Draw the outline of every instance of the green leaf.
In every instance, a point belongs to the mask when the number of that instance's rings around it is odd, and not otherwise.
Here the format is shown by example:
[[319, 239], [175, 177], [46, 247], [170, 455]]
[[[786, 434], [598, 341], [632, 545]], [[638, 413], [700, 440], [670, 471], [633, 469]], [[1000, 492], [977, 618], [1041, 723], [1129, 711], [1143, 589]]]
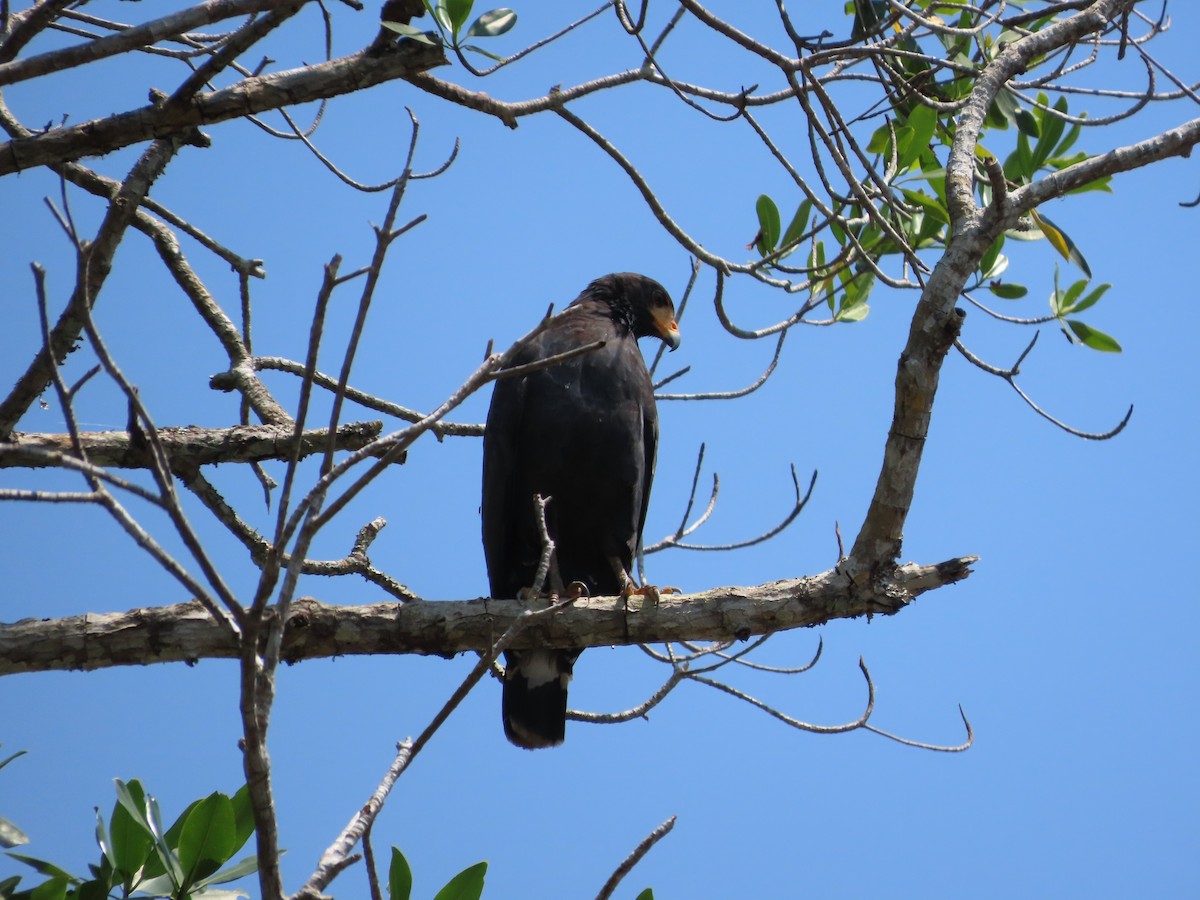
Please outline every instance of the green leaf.
[[1058, 316], [1073, 310], [1075, 302], [1081, 295], [1088, 282], [1084, 279], [1075, 282], [1057, 297], [1055, 305], [1058, 311]]
[[781, 229], [781, 221], [778, 209], [773, 200], [767, 194], [761, 194], [756, 203], [756, 209], [759, 225], [759, 232], [756, 239], [756, 244], [761, 256], [768, 256], [778, 245]]
[[1103, 176], [1078, 187], [1072, 189], [1067, 192], [1068, 195], [1072, 195], [1095, 191], [1100, 191], [1108, 193], [1112, 193], [1111, 182], [1113, 176]]
[[[907, 168], [903, 160], [912, 143], [915, 136], [915, 131], [912, 127], [902, 124], [894, 127], [895, 145], [895, 152], [897, 160], [897, 172], [904, 172]], [[892, 153], [890, 136], [884, 147], [889, 158]], [[908, 162], [912, 162], [911, 157]]]
[[1092, 274], [1090, 268], [1081, 252], [1067, 234], [1046, 217], [1035, 210], [1031, 210], [1030, 214], [1050, 243], [1063, 257], [1077, 266], [1090, 278]]
[[424, 0], [425, 5], [440, 30], [444, 33], [450, 33], [450, 37], [453, 42], [453, 29], [449, 14], [442, 0], [438, 0], [435, 6], [430, 0]]
[[807, 227], [812, 207], [812, 201], [806, 198], [798, 207], [781, 240], [781, 245], [786, 246], [797, 240], [804, 232]]
[[1033, 163], [1033, 156], [1029, 138], [1025, 133], [1021, 132], [1017, 137], [1017, 146], [1015, 154], [1007, 160], [1004, 168], [1006, 176], [1019, 183], [1026, 183], [1032, 180], [1035, 170]]
[[143, 786], [137, 779], [133, 779], [127, 784], [120, 779], [114, 779], [114, 785], [118, 804], [124, 808], [131, 818], [153, 835], [153, 829], [146, 815], [146, 798]]
[[1114, 338], [1075, 319], [1067, 319], [1066, 323], [1074, 333], [1081, 343], [1090, 348], [1104, 352], [1121, 352], [1122, 348]]
[[235, 844], [231, 853], [235, 853], [243, 847], [254, 832], [255, 826], [252, 804], [247, 785], [243, 785], [231, 798], [235, 817]]
[[387, 21], [382, 21], [381, 26], [394, 32], [404, 37], [419, 41], [434, 46], [439, 46], [439, 42], [431, 38], [426, 32], [419, 28], [406, 23]]
[[391, 900], [410, 900], [412, 884], [412, 875], [410, 867], [406, 859], [400, 850], [393, 845], [388, 878], [388, 889]]
[[456, 38], [470, 16], [473, 5], [473, 0], [438, 0], [437, 6], [439, 10], [445, 10], [445, 18], [449, 23], [449, 29]]
[[834, 317], [835, 321], [848, 322], [860, 321], [866, 317], [869, 311], [866, 301], [874, 281], [874, 275], [865, 270], [851, 274], [848, 270], [842, 269], [838, 274], [838, 279], [844, 286], [837, 311]]
[[920, 207], [925, 213], [935, 219], [941, 224], [949, 225], [949, 214], [939, 201], [921, 191], [902, 189], [901, 193], [910, 204]]
[[65, 880], [57, 878], [53, 878], [32, 889], [29, 895], [30, 900], [65, 900], [68, 886]]
[[177, 849], [179, 845], [181, 832], [185, 822], [193, 810], [203, 800], [199, 799], [191, 802], [163, 834], [163, 839], [166, 846], [173, 849]]
[[8, 856], [34, 868], [38, 873], [50, 878], [64, 879], [73, 883], [77, 883], [81, 880], [52, 863], [30, 856], [9, 852]]
[[1041, 130], [1037, 118], [1028, 109], [1020, 108], [1015, 111], [1014, 117], [1017, 127], [1022, 133], [1030, 137], [1036, 138], [1040, 137]]
[[844, 7], [847, 14], [853, 14], [854, 18], [851, 34], [851, 39], [857, 41], [879, 28], [886, 17], [888, 12], [886, 3], [881, 0], [849, 0]]
[[215, 792], [194, 805], [184, 822], [180, 834], [178, 853], [186, 884], [191, 884], [216, 872], [235, 853], [236, 824], [233, 804], [228, 796]]
[[255, 854], [244, 858], [232, 866], [220, 870], [213, 875], [197, 882], [197, 887], [204, 887], [209, 885], [222, 884], [230, 882], [256, 872], [258, 868], [258, 859]]
[[[1064, 156], [1076, 142], [1081, 133], [1082, 127], [1081, 123], [1074, 123], [1068, 131], [1066, 135], [1053, 152], [1055, 156]], [[1082, 116], [1086, 116], [1085, 112]]]
[[501, 35], [509, 31], [516, 25], [517, 15], [511, 8], [497, 8], [482, 14], [471, 26], [467, 33], [467, 37], [493, 37]]
[[[114, 779], [118, 802], [136, 823], [145, 828], [153, 837], [153, 853], [143, 862], [141, 875], [144, 880], [164, 874], [175, 889], [182, 884], [183, 874], [173, 848], [176, 842], [172, 838], [171, 830], [164, 836], [157, 802], [154, 797], [146, 794], [140, 782], [134, 779], [127, 785], [119, 779]], [[111, 852], [108, 836], [104, 831], [103, 821], [97, 810], [97, 839], [105, 853], [105, 859], [114, 870], [118, 867]]]
[[910, 132], [906, 145], [898, 139], [899, 150], [898, 170], [902, 172], [908, 170], [930, 143], [937, 123], [937, 114], [933, 108], [918, 104], [907, 118], [906, 123]]
[[1015, 119], [1018, 108], [1016, 100], [1008, 91], [1002, 91], [995, 96], [984, 123], [988, 129], [1006, 130]]
[[[143, 816], [135, 817], [119, 799], [114, 806], [109, 823], [109, 832], [112, 865], [119, 879], [126, 887], [127, 892], [132, 889], [134, 876], [142, 869], [153, 850], [154, 838]], [[125, 787], [129, 795], [139, 808], [144, 806], [143, 787], [134, 779]]]
[[877, 128], [868, 142], [866, 148], [867, 152], [873, 154], [883, 154], [887, 149], [889, 144], [891, 131], [886, 123]]
[[104, 859], [111, 867], [115, 867], [115, 864], [111, 848], [111, 842], [109, 837], [104, 819], [98, 807], [95, 808], [96, 824], [95, 833], [97, 843], [102, 853]]
[[[146, 878], [139, 882], [137, 888], [139, 895], [144, 894], [154, 897], [169, 897], [178, 890], [179, 884], [166, 874], [161, 874], [152, 878]], [[108, 896], [106, 892], [101, 896]]]
[[847, 281], [843, 306], [847, 307], [865, 305], [875, 281], [875, 275], [868, 270], [864, 269], [857, 272]]
[[6, 848], [10, 848], [28, 843], [29, 839], [25, 833], [13, 823], [5, 818], [0, 817], [0, 846]]
[[654, 900], [653, 889], [648, 887], [638, 894], [635, 900]]
[[1103, 282], [1072, 306], [1062, 311], [1065, 313], [1076, 313], [1084, 311], [1097, 303], [1106, 292], [1111, 288], [1111, 284]]
[[865, 303], [858, 303], [852, 306], [839, 309], [835, 316], [835, 320], [841, 322], [853, 322], [860, 321], [866, 318], [869, 313], [869, 304]]
[[1002, 235], [992, 243], [981, 259], [979, 269], [983, 279], [992, 279], [996, 278], [1005, 271], [1008, 265], [1008, 258], [1000, 254], [1004, 244], [1004, 239]]
[[[1034, 150], [1034, 162], [1035, 168], [1040, 168], [1049, 158], [1053, 154], [1065, 128], [1065, 120], [1059, 116], [1049, 113], [1044, 110], [1038, 110], [1041, 132]], [[1065, 114], [1068, 108], [1066, 98], [1061, 96], [1052, 108], [1057, 112]], [[1038, 99], [1044, 106], [1048, 101], [1044, 94], [1039, 93]]]
[[1003, 299], [1018, 299], [1027, 295], [1028, 290], [1025, 286], [1017, 284], [995, 282], [988, 285], [988, 288], [993, 295]]
[[94, 880], [82, 884], [76, 889], [73, 900], [108, 900], [108, 888], [104, 882]]
[[434, 900], [479, 900], [484, 886], [484, 877], [486, 873], [488, 863], [483, 861], [465, 869], [452, 878], [435, 896]]

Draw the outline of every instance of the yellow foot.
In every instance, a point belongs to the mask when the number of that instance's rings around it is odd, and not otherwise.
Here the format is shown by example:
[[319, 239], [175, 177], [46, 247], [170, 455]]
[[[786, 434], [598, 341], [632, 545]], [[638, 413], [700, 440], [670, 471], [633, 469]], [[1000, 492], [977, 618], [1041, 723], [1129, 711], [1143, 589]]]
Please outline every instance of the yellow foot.
[[668, 586], [660, 587], [652, 585], [635, 586], [632, 580], [627, 580], [622, 595], [627, 601], [630, 596], [639, 596], [656, 606], [659, 605], [661, 594], [676, 594], [681, 593], [680, 589]]

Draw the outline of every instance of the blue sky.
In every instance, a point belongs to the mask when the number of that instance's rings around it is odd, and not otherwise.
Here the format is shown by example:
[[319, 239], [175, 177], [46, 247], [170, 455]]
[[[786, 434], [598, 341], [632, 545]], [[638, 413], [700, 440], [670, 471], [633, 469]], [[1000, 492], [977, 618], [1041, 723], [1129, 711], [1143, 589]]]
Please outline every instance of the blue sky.
[[[976, 729], [976, 746], [957, 756], [912, 750], [867, 733], [804, 735], [701, 685], [684, 685], [646, 720], [613, 727], [571, 723], [563, 748], [528, 754], [503, 741], [497, 682], [480, 684], [400, 782], [374, 831], [377, 854], [398, 844], [412, 862], [418, 895], [429, 896], [463, 866], [489, 860], [487, 898], [590, 896], [645, 833], [673, 814], [679, 823], [626, 880], [618, 897], [653, 886], [658, 897], [799, 896], [1183, 896], [1197, 890], [1196, 655], [1200, 614], [1189, 566], [1197, 545], [1196, 372], [1189, 351], [1199, 324], [1190, 255], [1199, 212], [1177, 206], [1200, 192], [1195, 161], [1173, 160], [1044, 210], [1083, 248], [1097, 280], [1115, 285], [1085, 320], [1122, 341], [1120, 356], [1072, 347], [1049, 325], [1023, 367], [1022, 386], [1052, 413], [1089, 432], [1110, 429], [1134, 403], [1130, 426], [1112, 442], [1082, 442], [1045, 423], [1006, 386], [952, 353], [945, 367], [902, 559], [926, 563], [977, 553], [975, 574], [893, 616], [777, 635], [756, 658], [796, 666], [825, 641], [820, 665], [795, 678], [735, 672], [730, 680], [800, 719], [826, 724], [854, 720], [866, 698], [856, 661], [863, 656], [878, 687], [874, 725], [921, 741], [961, 742], [960, 703]], [[489, 338], [504, 346], [606, 271], [641, 270], [681, 294], [690, 260], [660, 229], [622, 173], [554, 116], [526, 118], [515, 131], [396, 83], [331, 104], [315, 140], [356, 179], [380, 183], [398, 172], [409, 142], [408, 106], [422, 122], [416, 168], [435, 169], [460, 137], [460, 157], [444, 176], [412, 185], [401, 216], [430, 215], [391, 255], [351, 382], [404, 405], [432, 408], [480, 362]], [[696, 537], [717, 544], [765, 531], [790, 508], [792, 463], [803, 482], [818, 469], [815, 497], [799, 520], [773, 542], [735, 553], [664, 553], [649, 559], [651, 580], [692, 590], [818, 573], [836, 562], [835, 522], [849, 542], [866, 512], [891, 414], [892, 380], [915, 297], [879, 291], [861, 324], [792, 330], [776, 375], [757, 393], [739, 402], [661, 403], [662, 444], [646, 539], [670, 533], [682, 514], [700, 443], [722, 486], [716, 513]], [[209, 660], [196, 665], [8, 677], [0, 683], [1, 752], [30, 751], [0, 773], [0, 811], [32, 835], [27, 851], [81, 872], [95, 854], [92, 807], [111, 808], [113, 777], [143, 779], [170, 817], [195, 797], [241, 784], [234, 663]], [[366, 263], [387, 199], [343, 188], [302, 149], [241, 123], [211, 127], [212, 149], [184, 148], [152, 195], [243, 255], [264, 258], [269, 278], [253, 286], [257, 352], [302, 358], [322, 263], [341, 252], [348, 268]], [[472, 660], [374, 657], [304, 663], [281, 671], [271, 737], [287, 887], [295, 889], [386, 769], [398, 739], [418, 733], [468, 670]], [[739, 259], [755, 231], [754, 200], [762, 191], [789, 205], [789, 183], [744, 125], [707, 122], [662, 92], [637, 86], [590, 99], [576, 108], [641, 166], [674, 217], [711, 249]], [[360, 525], [380, 514], [390, 522], [371, 550], [374, 563], [431, 600], [477, 597], [487, 590], [478, 525], [480, 442], [424, 438], [322, 535], [317, 556], [344, 555]], [[0, 554], [4, 621], [173, 603], [186, 598], [96, 509], [7, 505]], [[159, 424], [231, 425], [237, 402], [206, 387], [225, 360], [137, 234], [129, 236], [97, 309], [100, 328]], [[10, 384], [26, 366], [37, 330], [29, 261], [47, 266], [52, 304], [60, 308], [74, 279], [70, 251], [41, 200], [60, 191], [47, 172], [5, 178], [0, 193], [10, 230], [0, 264], [7, 325], [0, 333], [0, 379]], [[181, 74], [138, 59], [5, 90], [5, 101], [30, 124], [124, 110]], [[511, 100], [638, 64], [639, 52], [608, 14], [570, 42], [549, 48], [482, 85], [447, 67], [434, 73]], [[681, 324], [684, 342], [666, 365], [692, 368], [671, 390], [729, 390], [753, 381], [770, 360], [773, 342], [743, 343], [723, 334], [712, 310], [712, 273], [704, 272]], [[635, 705], [668, 675], [636, 648], [588, 650], [576, 668], [572, 707], [610, 711]], [[668, 43], [664, 60], [676, 76], [730, 90], [772, 79], [691, 26]], [[1009, 277], [1031, 287], [1012, 315], [1042, 315], [1058, 259], [1044, 243], [1013, 245]], [[1096, 152], [1195, 117], [1196, 105], [1179, 103], [1083, 135], [1079, 147]], [[962, 338], [998, 366], [1013, 362], [1032, 334], [969, 311]], [[737, 280], [726, 289], [731, 315], [756, 328], [790, 313], [788, 299]], [[283, 66], [320, 57], [318, 15], [307, 9], [273, 53]], [[193, 515], [237, 591], [254, 585], [246, 555], [196, 510]], [[1178, 3], [1175, 27], [1154, 48], [1186, 81], [1197, 13]], [[124, 427], [124, 403], [99, 382], [81, 395], [79, 417], [92, 429]], [[222, 467], [213, 478], [260, 523], [270, 522], [250, 473]], [[237, 311], [237, 280], [190, 242], [185, 251], [230, 313]], [[312, 580], [303, 590], [333, 604], [383, 599], [359, 580]], [[351, 289], [335, 300], [322, 368], [334, 371], [356, 299]], [[517, 30], [495, 44], [503, 53], [556, 27], [558, 12], [521, 9]], [[339, 53], [369, 41], [372, 17], [334, 5]], [[0, 486], [78, 487], [71, 477], [3, 471]], [[23, 431], [62, 431], [54, 402], [27, 415]], [[73, 190], [70, 208], [86, 234], [103, 209]], [[799, 154], [804, 131], [781, 112], [770, 125]], [[1140, 71], [1130, 59], [1099, 74], [1136, 89]], [[334, 883], [339, 897], [366, 896], [360, 869]], [[136, 157], [125, 151], [92, 162], [119, 177]], [[452, 417], [478, 423], [486, 416], [486, 391]], [[743, 23], [752, 34], [776, 37], [766, 19]], [[68, 365], [76, 377], [91, 364], [83, 350]], [[170, 544], [163, 521], [132, 506]], [[295, 383], [271, 381], [289, 399]]]

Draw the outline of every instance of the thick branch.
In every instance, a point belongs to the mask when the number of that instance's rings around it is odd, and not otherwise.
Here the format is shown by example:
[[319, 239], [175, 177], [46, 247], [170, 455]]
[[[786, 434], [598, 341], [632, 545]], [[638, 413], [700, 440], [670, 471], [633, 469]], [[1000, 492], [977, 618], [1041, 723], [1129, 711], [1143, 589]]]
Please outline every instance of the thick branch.
[[[977, 557], [964, 557], [929, 566], [905, 564], [866, 585], [857, 585], [839, 568], [809, 577], [779, 581], [751, 587], [725, 587], [690, 595], [663, 595], [658, 603], [609, 597], [585, 598], [535, 624], [513, 641], [513, 647], [587, 647], [673, 641], [729, 640], [823, 624], [833, 619], [896, 613], [922, 593], [965, 579]], [[0, 675], [36, 671], [107, 668], [111, 666], [237, 657], [237, 642], [196, 602], [178, 605], [46, 620], [28, 619], [0, 627]], [[486, 652], [528, 607], [517, 600], [423, 601], [335, 607], [305, 597], [291, 605], [280, 654], [286, 662], [345, 655], [412, 653], [446, 655], [467, 651]]]
[[0, 85], [6, 85], [74, 67], [173, 38], [180, 34], [223, 19], [261, 12], [278, 5], [277, 0], [208, 0], [187, 8], [137, 26], [126, 28], [110, 36], [94, 39], [69, 47], [6, 63], [0, 64]]
[[1105, 27], [1130, 0], [1098, 0], [1084, 12], [1028, 36], [1005, 49], [980, 75], [960, 115], [947, 165], [946, 192], [953, 233], [944, 254], [925, 285], [911, 323], [908, 339], [899, 361], [896, 380], [894, 413], [879, 477], [866, 519], [856, 538], [846, 568], [859, 583], [867, 582], [879, 572], [887, 573], [899, 555], [903, 528], [912, 500], [944, 357], [961, 330], [963, 313], [954, 307], [967, 280], [994, 239], [1005, 227], [1004, 214], [994, 205], [982, 210], [974, 201], [975, 147], [988, 109], [998, 92], [1036, 57]]
[[1013, 192], [1008, 199], [1007, 209], [1012, 220], [1050, 200], [1058, 198], [1101, 178], [1141, 168], [1174, 156], [1189, 157], [1193, 148], [1200, 142], [1200, 118], [1196, 118], [1139, 142], [1107, 151], [1050, 174]]
[[53, 367], [61, 364], [83, 331], [93, 305], [112, 267], [114, 256], [150, 187], [163, 172], [180, 147], [180, 140], [156, 141], [144, 152], [114, 196], [95, 239], [88, 245], [78, 244], [79, 270], [75, 288], [69, 301], [48, 337], [12, 390], [0, 403], [0, 438], [7, 438], [13, 428], [36, 398], [51, 384]]
[[[289, 459], [295, 430], [289, 426], [246, 425], [228, 428], [172, 427], [158, 429], [158, 435], [171, 465], [195, 466], [222, 463], [243, 463]], [[82, 432], [78, 436], [91, 464], [105, 467], [126, 468], [147, 468], [150, 464], [149, 452], [144, 443], [126, 431]], [[59, 455], [73, 456], [70, 434], [14, 434], [12, 443], [0, 444], [0, 468], [34, 468], [58, 466]], [[337, 429], [335, 448], [339, 450], [359, 450], [380, 436], [382, 421], [348, 423]], [[300, 456], [324, 452], [329, 433], [325, 428], [302, 432], [300, 444]]]
[[86, 156], [99, 155], [151, 139], [181, 133], [195, 127], [354, 92], [443, 64], [441, 49], [411, 40], [397, 44], [368, 50], [328, 62], [272, 74], [248, 78], [224, 89], [198, 95], [188, 104], [152, 105], [73, 126], [52, 129], [34, 137], [15, 139], [0, 145], [0, 176], [37, 166], [68, 162]]

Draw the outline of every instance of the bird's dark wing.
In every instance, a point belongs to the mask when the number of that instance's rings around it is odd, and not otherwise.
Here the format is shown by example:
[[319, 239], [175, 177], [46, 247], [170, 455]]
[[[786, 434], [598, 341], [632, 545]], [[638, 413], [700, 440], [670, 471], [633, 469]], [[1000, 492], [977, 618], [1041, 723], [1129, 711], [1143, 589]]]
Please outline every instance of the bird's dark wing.
[[[491, 597], [515, 598], [520, 590], [530, 586], [540, 553], [533, 510], [533, 490], [529, 475], [530, 462], [526, 446], [530, 429], [537, 427], [537, 416], [528, 399], [529, 376], [499, 379], [495, 384], [485, 430], [481, 513], [484, 545]], [[534, 362], [550, 354], [544, 331], [518, 349], [513, 361], [514, 366]]]
[[633, 550], [635, 556], [640, 547], [648, 510], [648, 505], [656, 467], [656, 458], [659, 429], [656, 405], [653, 398], [653, 386], [651, 383], [647, 401], [643, 406], [643, 451], [644, 467], [642, 475], [642, 483], [641, 506], [636, 535], [636, 544]]
[[485, 429], [481, 511], [484, 548], [491, 596], [498, 598], [513, 598], [517, 591], [509, 589], [509, 560], [513, 553], [509, 546], [507, 522], [511, 519], [513, 501], [512, 480], [518, 452], [516, 441], [523, 406], [524, 384], [520, 378], [496, 382]]

